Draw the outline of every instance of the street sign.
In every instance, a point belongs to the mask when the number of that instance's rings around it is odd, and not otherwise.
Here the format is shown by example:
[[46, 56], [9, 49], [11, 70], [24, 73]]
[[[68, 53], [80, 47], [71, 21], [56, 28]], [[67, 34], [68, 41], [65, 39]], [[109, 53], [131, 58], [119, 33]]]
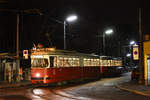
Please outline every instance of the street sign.
[[28, 50], [23, 50], [23, 55], [25, 59], [28, 59]]
[[133, 60], [139, 60], [139, 46], [135, 44], [134, 46], [133, 44]]

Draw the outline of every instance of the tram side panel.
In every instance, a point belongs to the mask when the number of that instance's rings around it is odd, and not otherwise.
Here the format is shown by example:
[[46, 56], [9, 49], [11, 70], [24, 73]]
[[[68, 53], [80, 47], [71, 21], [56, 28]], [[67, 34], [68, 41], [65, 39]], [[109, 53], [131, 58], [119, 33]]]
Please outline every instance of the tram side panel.
[[99, 67], [83, 67], [85, 68], [77, 67], [70, 67], [68, 68], [55, 68], [39, 69], [32, 69], [32, 83], [52, 83], [65, 81], [70, 80], [76, 79], [89, 78], [95, 78], [99, 76], [100, 72], [98, 71], [99, 69]]
[[77, 67], [69, 67], [53, 68], [32, 68], [32, 83], [49, 83], [60, 82], [70, 80], [76, 79], [87, 78], [95, 78], [100, 76], [100, 67], [96, 67], [90, 66], [81, 67], [75, 66]]

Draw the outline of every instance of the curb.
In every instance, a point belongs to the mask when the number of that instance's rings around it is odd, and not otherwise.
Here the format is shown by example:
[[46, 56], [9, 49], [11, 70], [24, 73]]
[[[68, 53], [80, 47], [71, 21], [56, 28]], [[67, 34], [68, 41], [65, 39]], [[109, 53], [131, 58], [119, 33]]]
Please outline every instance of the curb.
[[135, 90], [124, 88], [118, 85], [117, 87], [122, 90], [126, 91], [140, 95], [146, 96], [150, 97], [150, 95], [148, 94], [146, 94], [142, 92]]

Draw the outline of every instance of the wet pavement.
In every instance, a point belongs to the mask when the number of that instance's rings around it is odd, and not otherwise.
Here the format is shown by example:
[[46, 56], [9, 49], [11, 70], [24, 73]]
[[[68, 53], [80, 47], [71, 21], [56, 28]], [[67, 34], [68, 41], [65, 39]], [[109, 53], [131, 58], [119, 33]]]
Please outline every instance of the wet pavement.
[[[70, 100], [113, 100], [111, 99], [120, 100], [124, 100], [128, 99], [128, 100], [132, 100], [133, 98], [137, 100], [149, 100], [150, 92], [150, 88], [149, 86], [141, 85], [138, 84], [137, 81], [131, 81], [130, 77], [130, 73], [126, 73], [126, 75], [122, 77], [110, 78], [104, 78], [94, 82], [90, 82], [85, 84], [77, 85], [75, 86], [62, 89], [51, 90], [48, 88], [44, 88], [26, 89], [27, 90], [22, 93], [18, 90], [18, 93], [13, 93], [13, 89], [12, 92], [5, 97], [5, 92], [1, 91], [3, 93], [4, 100], [11, 100], [11, 98], [11, 96], [15, 99], [12, 99], [13, 100], [20, 100], [16, 98], [18, 97], [19, 98], [25, 98], [21, 100], [54, 100], [52, 99], [49, 98], [56, 98], [55, 100], [63, 100], [61, 99]], [[20, 87], [31, 86], [30, 81], [21, 81], [23, 82], [15, 83], [9, 83], [1, 82], [0, 84], [0, 88], [5, 90], [6, 91], [8, 90], [4, 88], [11, 88]], [[25, 95], [30, 97], [28, 98], [24, 97], [24, 92], [25, 93], [27, 94]], [[14, 95], [11, 95], [12, 93]], [[129, 99], [130, 97], [132, 99]], [[22, 94], [23, 96], [21, 96]], [[2, 97], [2, 94], [1, 95]], [[29, 99], [30, 98], [32, 99]]]
[[[130, 78], [128, 77], [118, 77], [116, 78], [106, 78], [98, 81], [92, 82], [78, 86], [68, 88], [60, 90], [55, 91], [59, 94], [64, 95], [65, 95], [69, 97], [75, 98], [77, 100], [128, 100], [126, 99], [131, 100], [135, 99], [138, 100], [149, 100], [150, 98], [146, 96], [134, 94], [133, 92], [121, 91], [123, 90], [117, 87], [120, 86], [120, 85], [128, 82], [130, 83]], [[128, 88], [127, 86], [126, 88]]]

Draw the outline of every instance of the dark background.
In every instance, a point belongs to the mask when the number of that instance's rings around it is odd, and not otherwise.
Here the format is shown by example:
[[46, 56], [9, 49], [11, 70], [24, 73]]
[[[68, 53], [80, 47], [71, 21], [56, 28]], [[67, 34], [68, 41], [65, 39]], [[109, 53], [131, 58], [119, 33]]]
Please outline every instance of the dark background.
[[136, 0], [53, 0], [9, 0], [0, 0], [0, 9], [1, 7], [0, 14], [0, 52], [16, 52], [16, 12], [9, 11], [5, 11], [4, 9], [15, 10], [23, 11], [29, 9], [40, 9], [42, 15], [37, 14], [25, 13], [20, 13], [20, 51], [26, 49], [30, 49], [33, 47], [33, 43], [37, 45], [38, 43], [42, 43], [46, 47], [51, 47], [55, 46], [58, 49], [63, 49], [63, 25], [54, 20], [64, 21], [66, 17], [70, 14], [76, 14], [79, 19], [74, 22], [68, 23], [67, 28], [67, 50], [75, 50], [79, 52], [87, 53], [91, 53], [102, 54], [103, 44], [102, 46], [103, 38], [101, 37], [97, 38], [97, 35], [102, 35], [106, 29], [111, 28], [114, 30], [114, 33], [106, 37], [106, 55], [113, 56], [120, 56], [120, 51], [123, 45], [128, 45], [131, 40], [139, 41], [138, 24], [138, 20], [139, 8], [142, 7], [142, 30], [143, 34], [149, 34], [150, 28], [149, 30], [150, 22], [149, 24], [150, 11], [149, 6], [150, 2], [145, 0], [140, 1]]

